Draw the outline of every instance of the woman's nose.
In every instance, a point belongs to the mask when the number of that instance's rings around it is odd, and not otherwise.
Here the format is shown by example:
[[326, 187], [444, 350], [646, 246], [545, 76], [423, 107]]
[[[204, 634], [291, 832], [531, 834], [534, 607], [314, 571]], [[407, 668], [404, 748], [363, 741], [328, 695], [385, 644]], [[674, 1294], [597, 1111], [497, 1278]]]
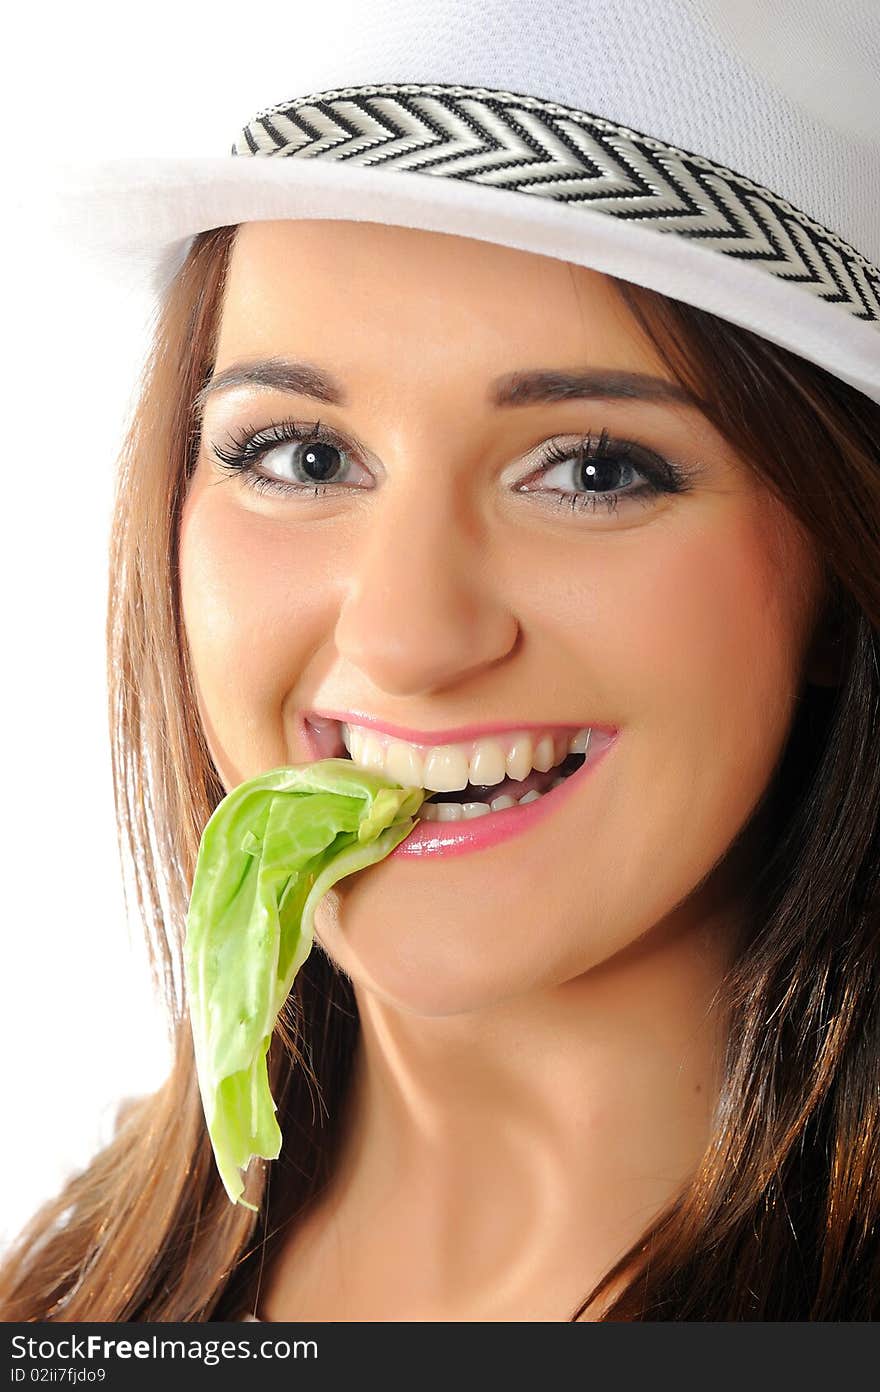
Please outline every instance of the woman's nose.
[[516, 643], [520, 627], [496, 575], [491, 573], [480, 528], [463, 521], [454, 499], [439, 498], [437, 488], [428, 500], [423, 484], [416, 497], [402, 486], [396, 498], [391, 488], [370, 510], [370, 516], [361, 533], [357, 553], [350, 556], [349, 576], [334, 635], [340, 655], [364, 674], [375, 687], [390, 694], [418, 696], [457, 684], [509, 655]]

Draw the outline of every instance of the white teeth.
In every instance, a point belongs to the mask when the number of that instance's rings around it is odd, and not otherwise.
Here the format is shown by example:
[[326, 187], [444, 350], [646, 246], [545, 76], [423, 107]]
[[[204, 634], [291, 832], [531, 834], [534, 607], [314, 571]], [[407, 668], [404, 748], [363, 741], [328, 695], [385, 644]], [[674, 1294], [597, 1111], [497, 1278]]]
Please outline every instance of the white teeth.
[[424, 762], [412, 745], [401, 742], [390, 744], [385, 754], [384, 770], [389, 778], [405, 786], [414, 787], [428, 787], [424, 782]]
[[489, 739], [477, 741], [469, 764], [469, 781], [475, 785], [492, 785], [502, 782], [507, 774], [506, 760], [504, 750], [498, 741]]
[[508, 795], [501, 795], [490, 804], [479, 802], [458, 803], [454, 802], [424, 803], [418, 815], [425, 820], [447, 822], [472, 819], [509, 808], [538, 800], [543, 795], [533, 790], [518, 800]]
[[459, 803], [433, 803], [427, 802], [422, 805], [419, 815], [426, 820], [447, 822], [448, 821], [473, 819], [489, 814], [490, 808], [488, 804], [479, 802]]
[[367, 736], [362, 742], [356, 761], [361, 767], [381, 773], [384, 768], [385, 752], [381, 742], [373, 736]]
[[[472, 819], [484, 816], [492, 812], [498, 812], [517, 806], [533, 803], [546, 795], [533, 789], [518, 799], [508, 795], [501, 795], [489, 804], [482, 802], [472, 802], [464, 803], [452, 802], [424, 802], [418, 815], [423, 819], [430, 821], [449, 822]], [[560, 776], [550, 787], [555, 787], [565, 780]]]
[[591, 732], [590, 728], [584, 728], [577, 732], [571, 740], [569, 744], [569, 752], [574, 753], [586, 753], [589, 746], [590, 736]]
[[430, 750], [425, 758], [423, 787], [431, 791], [452, 791], [464, 789], [468, 782], [469, 765], [465, 750], [459, 746], [440, 746]]
[[527, 731], [515, 731], [507, 735], [465, 743], [428, 747], [390, 738], [366, 728], [340, 723], [341, 739], [353, 762], [366, 769], [385, 774], [391, 780], [406, 786], [421, 787], [430, 792], [451, 792], [465, 789], [468, 783], [489, 787], [500, 784], [507, 776], [520, 783], [534, 769], [547, 773], [563, 761], [569, 752], [587, 755], [593, 731], [586, 726], [569, 738], [564, 732], [536, 735]]
[[548, 735], [540, 739], [535, 748], [532, 760], [532, 768], [545, 773], [556, 763], [555, 742], [552, 736]]
[[507, 756], [507, 772], [509, 777], [517, 781], [524, 780], [532, 768], [533, 744], [531, 736], [526, 733], [515, 735]]

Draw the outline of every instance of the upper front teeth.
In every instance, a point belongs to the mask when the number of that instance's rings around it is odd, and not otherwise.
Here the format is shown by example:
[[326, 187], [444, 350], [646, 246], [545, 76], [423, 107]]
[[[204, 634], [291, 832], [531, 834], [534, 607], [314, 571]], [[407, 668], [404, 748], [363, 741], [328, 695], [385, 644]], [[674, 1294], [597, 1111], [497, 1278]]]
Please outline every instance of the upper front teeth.
[[341, 730], [343, 741], [353, 761], [360, 766], [384, 774], [393, 781], [431, 791], [451, 791], [464, 789], [468, 783], [490, 785], [502, 782], [506, 776], [522, 781], [533, 768], [545, 772], [563, 760], [569, 752], [586, 753], [591, 731], [585, 727], [572, 736], [563, 732], [532, 733], [523, 731], [466, 743], [428, 747], [416, 745], [372, 732], [360, 727], [343, 724]]

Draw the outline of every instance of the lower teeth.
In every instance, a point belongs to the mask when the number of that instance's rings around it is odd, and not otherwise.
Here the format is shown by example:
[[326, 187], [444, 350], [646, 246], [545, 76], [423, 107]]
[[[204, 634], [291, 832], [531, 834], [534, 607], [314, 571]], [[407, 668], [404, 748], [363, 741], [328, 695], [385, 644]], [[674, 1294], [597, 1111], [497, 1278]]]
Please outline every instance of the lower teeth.
[[[501, 795], [490, 803], [480, 802], [459, 803], [449, 801], [439, 802], [424, 802], [418, 815], [425, 820], [444, 822], [477, 818], [495, 812], [536, 801], [545, 795], [534, 790], [527, 793], [520, 799], [516, 799], [509, 795]], [[553, 782], [547, 792], [551, 791], [565, 781], [564, 776], [558, 776]]]

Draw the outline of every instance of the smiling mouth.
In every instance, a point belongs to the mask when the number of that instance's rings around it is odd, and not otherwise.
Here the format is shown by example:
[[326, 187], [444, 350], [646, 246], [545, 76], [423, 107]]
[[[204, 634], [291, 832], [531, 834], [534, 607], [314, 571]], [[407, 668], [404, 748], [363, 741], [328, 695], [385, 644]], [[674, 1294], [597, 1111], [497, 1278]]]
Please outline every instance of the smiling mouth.
[[576, 773], [599, 748], [604, 748], [613, 738], [602, 729], [591, 727], [553, 727], [546, 730], [512, 730], [471, 741], [439, 745], [420, 745], [401, 740], [375, 729], [325, 718], [308, 717], [309, 732], [319, 757], [351, 758], [358, 766], [383, 775], [402, 786], [421, 787], [428, 793], [418, 815], [425, 820], [446, 822], [473, 819], [539, 800]]

